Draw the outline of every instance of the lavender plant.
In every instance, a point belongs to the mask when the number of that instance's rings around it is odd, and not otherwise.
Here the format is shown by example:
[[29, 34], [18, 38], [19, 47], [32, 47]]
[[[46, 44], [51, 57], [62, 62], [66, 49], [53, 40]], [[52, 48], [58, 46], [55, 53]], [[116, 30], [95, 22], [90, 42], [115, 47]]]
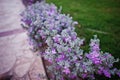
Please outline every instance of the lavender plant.
[[118, 59], [114, 59], [114, 57], [110, 54], [106, 52], [104, 54], [100, 49], [100, 40], [95, 35], [93, 39], [91, 39], [90, 46], [90, 51], [87, 53], [86, 54], [82, 48], [81, 50], [81, 47], [84, 41], [85, 40], [78, 37], [77, 38], [77, 33], [75, 32], [75, 28], [74, 28], [77, 23], [77, 22], [72, 20], [72, 17], [69, 16], [61, 13], [61, 8], [59, 9], [53, 4], [48, 4], [44, 2], [39, 3], [39, 2], [27, 7], [25, 11], [21, 14], [22, 18], [22, 21], [28, 32], [29, 40], [30, 45], [32, 45], [34, 50], [40, 50], [42, 47], [47, 46], [44, 50], [40, 51], [41, 56], [45, 58], [44, 59], [48, 60], [51, 65], [47, 66], [48, 70], [51, 74], [51, 80], [67, 80], [65, 79], [72, 80], [78, 80], [82, 78], [83, 79], [95, 79], [95, 74], [100, 75], [104, 75], [109, 78], [111, 78], [111, 75], [117, 74], [120, 78], [120, 70], [116, 69], [118, 68], [113, 68], [113, 65], [114, 63], [119, 61]]

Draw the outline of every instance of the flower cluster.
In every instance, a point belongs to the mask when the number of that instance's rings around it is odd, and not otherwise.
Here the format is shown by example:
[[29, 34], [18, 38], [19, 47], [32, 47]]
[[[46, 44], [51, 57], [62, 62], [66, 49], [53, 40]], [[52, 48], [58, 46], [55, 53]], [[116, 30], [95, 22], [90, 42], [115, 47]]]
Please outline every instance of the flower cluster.
[[26, 3], [29, 5], [31, 5], [36, 2], [39, 1], [40, 2], [45, 0], [26, 0]]
[[96, 64], [101, 64], [100, 50], [99, 45], [99, 40], [98, 39], [94, 40], [96, 39], [92, 40], [91, 41], [90, 46], [91, 48], [90, 53], [86, 55], [88, 59], [89, 58], [94, 64], [98, 65]]
[[84, 53], [84, 51], [80, 48], [84, 41], [85, 40], [78, 37], [74, 27], [77, 23], [77, 22], [72, 20], [72, 17], [69, 16], [61, 13], [61, 8], [59, 9], [53, 4], [48, 4], [44, 2], [39, 3], [39, 2], [27, 7], [25, 11], [21, 14], [23, 23], [27, 29], [29, 38], [30, 45], [32, 45], [34, 50], [39, 50], [45, 47], [44, 50], [40, 51], [40, 53], [44, 59], [48, 60], [51, 65], [47, 66], [48, 70], [51, 74], [52, 78], [52, 80], [66, 80], [64, 79], [72, 80], [72, 79], [76, 80], [82, 78], [86, 78], [95, 79], [94, 73], [95, 74], [101, 75], [103, 74], [107, 77], [111, 78], [111, 74], [115, 74], [120, 75], [120, 70], [116, 69], [117, 68], [112, 69], [113, 67], [113, 63], [118, 61], [113, 58], [109, 53], [102, 53], [100, 50], [99, 45], [100, 47], [99, 40], [95, 35], [94, 39], [91, 39], [90, 48], [90, 52], [88, 53]]
[[120, 60], [118, 59], [114, 59], [114, 57], [110, 54], [106, 52], [104, 53], [100, 51], [99, 43], [101, 43], [99, 41], [101, 40], [97, 39], [97, 36], [94, 36], [94, 39], [91, 39], [90, 47], [90, 51], [87, 55], [86, 53], [86, 57], [90, 60], [91, 60], [94, 65], [94, 69], [96, 69], [95, 72], [96, 70], [96, 74], [102, 75], [103, 73], [106, 77], [111, 78], [111, 74], [114, 75], [112, 74], [117, 74], [119, 77], [119, 74], [118, 74], [120, 71], [120, 70], [118, 70], [115, 68], [113, 68], [113, 64], [114, 62], [118, 62]]

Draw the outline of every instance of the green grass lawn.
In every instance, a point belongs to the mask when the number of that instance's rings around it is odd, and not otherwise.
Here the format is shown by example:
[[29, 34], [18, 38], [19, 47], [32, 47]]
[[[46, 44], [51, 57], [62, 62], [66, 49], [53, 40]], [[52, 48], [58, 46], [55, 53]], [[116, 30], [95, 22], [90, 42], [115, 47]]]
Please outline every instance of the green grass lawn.
[[[120, 40], [120, 0], [48, 0], [46, 1], [51, 3], [51, 2], [55, 4], [59, 7], [62, 6], [62, 13], [69, 14], [73, 17], [74, 20], [79, 22], [79, 26], [76, 26], [76, 31], [79, 37], [83, 37], [86, 38], [86, 42], [88, 45], [90, 38], [92, 38], [94, 34], [97, 34], [99, 38], [101, 41], [101, 49], [106, 52], [110, 52], [116, 58], [120, 58]], [[113, 79], [100, 78], [99, 80], [120, 80], [114, 77]], [[118, 67], [119, 69], [120, 67], [120, 62], [114, 65]], [[86, 49], [89, 47], [87, 46], [84, 48]]]

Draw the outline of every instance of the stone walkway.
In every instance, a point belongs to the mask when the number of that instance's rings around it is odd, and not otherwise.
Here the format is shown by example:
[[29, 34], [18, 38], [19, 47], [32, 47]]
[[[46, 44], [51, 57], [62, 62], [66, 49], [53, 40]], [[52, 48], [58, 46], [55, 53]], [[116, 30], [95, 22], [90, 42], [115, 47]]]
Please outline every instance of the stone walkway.
[[45, 73], [45, 72], [42, 61], [40, 57], [40, 56], [35, 55], [38, 53], [33, 53], [30, 49], [30, 47], [27, 40], [27, 35], [25, 31], [23, 30], [22, 29], [20, 21], [20, 17], [19, 15], [24, 9], [24, 7], [21, 1], [19, 0], [0, 0], [0, 80], [1, 80], [1, 77], [4, 76], [12, 75], [12, 76], [11, 80], [46, 80]]

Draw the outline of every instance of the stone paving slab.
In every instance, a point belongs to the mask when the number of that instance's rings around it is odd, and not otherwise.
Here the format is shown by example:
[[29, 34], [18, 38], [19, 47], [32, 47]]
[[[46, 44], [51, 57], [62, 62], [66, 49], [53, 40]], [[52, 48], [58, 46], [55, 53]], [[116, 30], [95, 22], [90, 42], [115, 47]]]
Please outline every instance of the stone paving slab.
[[36, 56], [36, 60], [34, 61], [33, 65], [30, 69], [29, 73], [30, 77], [31, 80], [47, 80], [47, 77], [45, 73], [44, 67], [40, 67], [41, 65], [42, 64], [43, 64], [41, 59], [40, 56]]
[[[24, 78], [24, 76], [27, 77], [24, 75], [28, 74], [31, 75], [28, 77], [31, 77], [31, 80], [44, 80], [46, 79], [41, 79], [40, 75], [43, 74], [41, 75], [45, 75], [45, 73], [42, 61], [39, 55], [38, 57], [35, 52], [34, 54], [30, 49], [30, 47], [27, 40], [27, 35], [24, 31], [24, 33], [16, 34], [10, 36], [2, 37], [0, 38], [0, 42], [3, 42], [1, 43], [0, 44], [0, 53], [1, 51], [0, 56], [0, 74], [7, 73], [9, 71], [11, 71], [13, 76], [15, 76], [14, 79], [21, 80], [21, 78]], [[24, 79], [25, 80], [26, 80], [26, 78]]]
[[15, 29], [20, 28], [20, 23], [21, 25], [20, 18], [20, 14], [24, 9], [25, 8], [24, 5], [23, 5], [21, 0], [11, 0], [13, 1], [9, 0], [0, 0], [0, 32], [11, 30]]
[[[12, 79], [10, 80], [47, 80], [45, 79], [41, 79], [43, 78], [39, 75], [42, 74], [45, 76], [45, 73], [41, 58], [34, 53], [30, 50], [30, 47], [28, 43], [28, 37], [25, 31], [21, 32], [20, 32], [16, 30], [22, 30], [22, 28], [20, 24], [20, 18], [19, 14], [24, 10], [24, 7], [21, 1], [22, 0], [0, 0], [0, 36], [1, 34], [0, 39], [0, 80], [1, 80], [1, 77], [4, 76], [12, 75]], [[11, 34], [6, 34], [6, 32], [14, 32]], [[4, 33], [5, 35], [2, 34]], [[15, 29], [16, 31], [14, 31]], [[18, 32], [20, 33], [17, 33]]]

